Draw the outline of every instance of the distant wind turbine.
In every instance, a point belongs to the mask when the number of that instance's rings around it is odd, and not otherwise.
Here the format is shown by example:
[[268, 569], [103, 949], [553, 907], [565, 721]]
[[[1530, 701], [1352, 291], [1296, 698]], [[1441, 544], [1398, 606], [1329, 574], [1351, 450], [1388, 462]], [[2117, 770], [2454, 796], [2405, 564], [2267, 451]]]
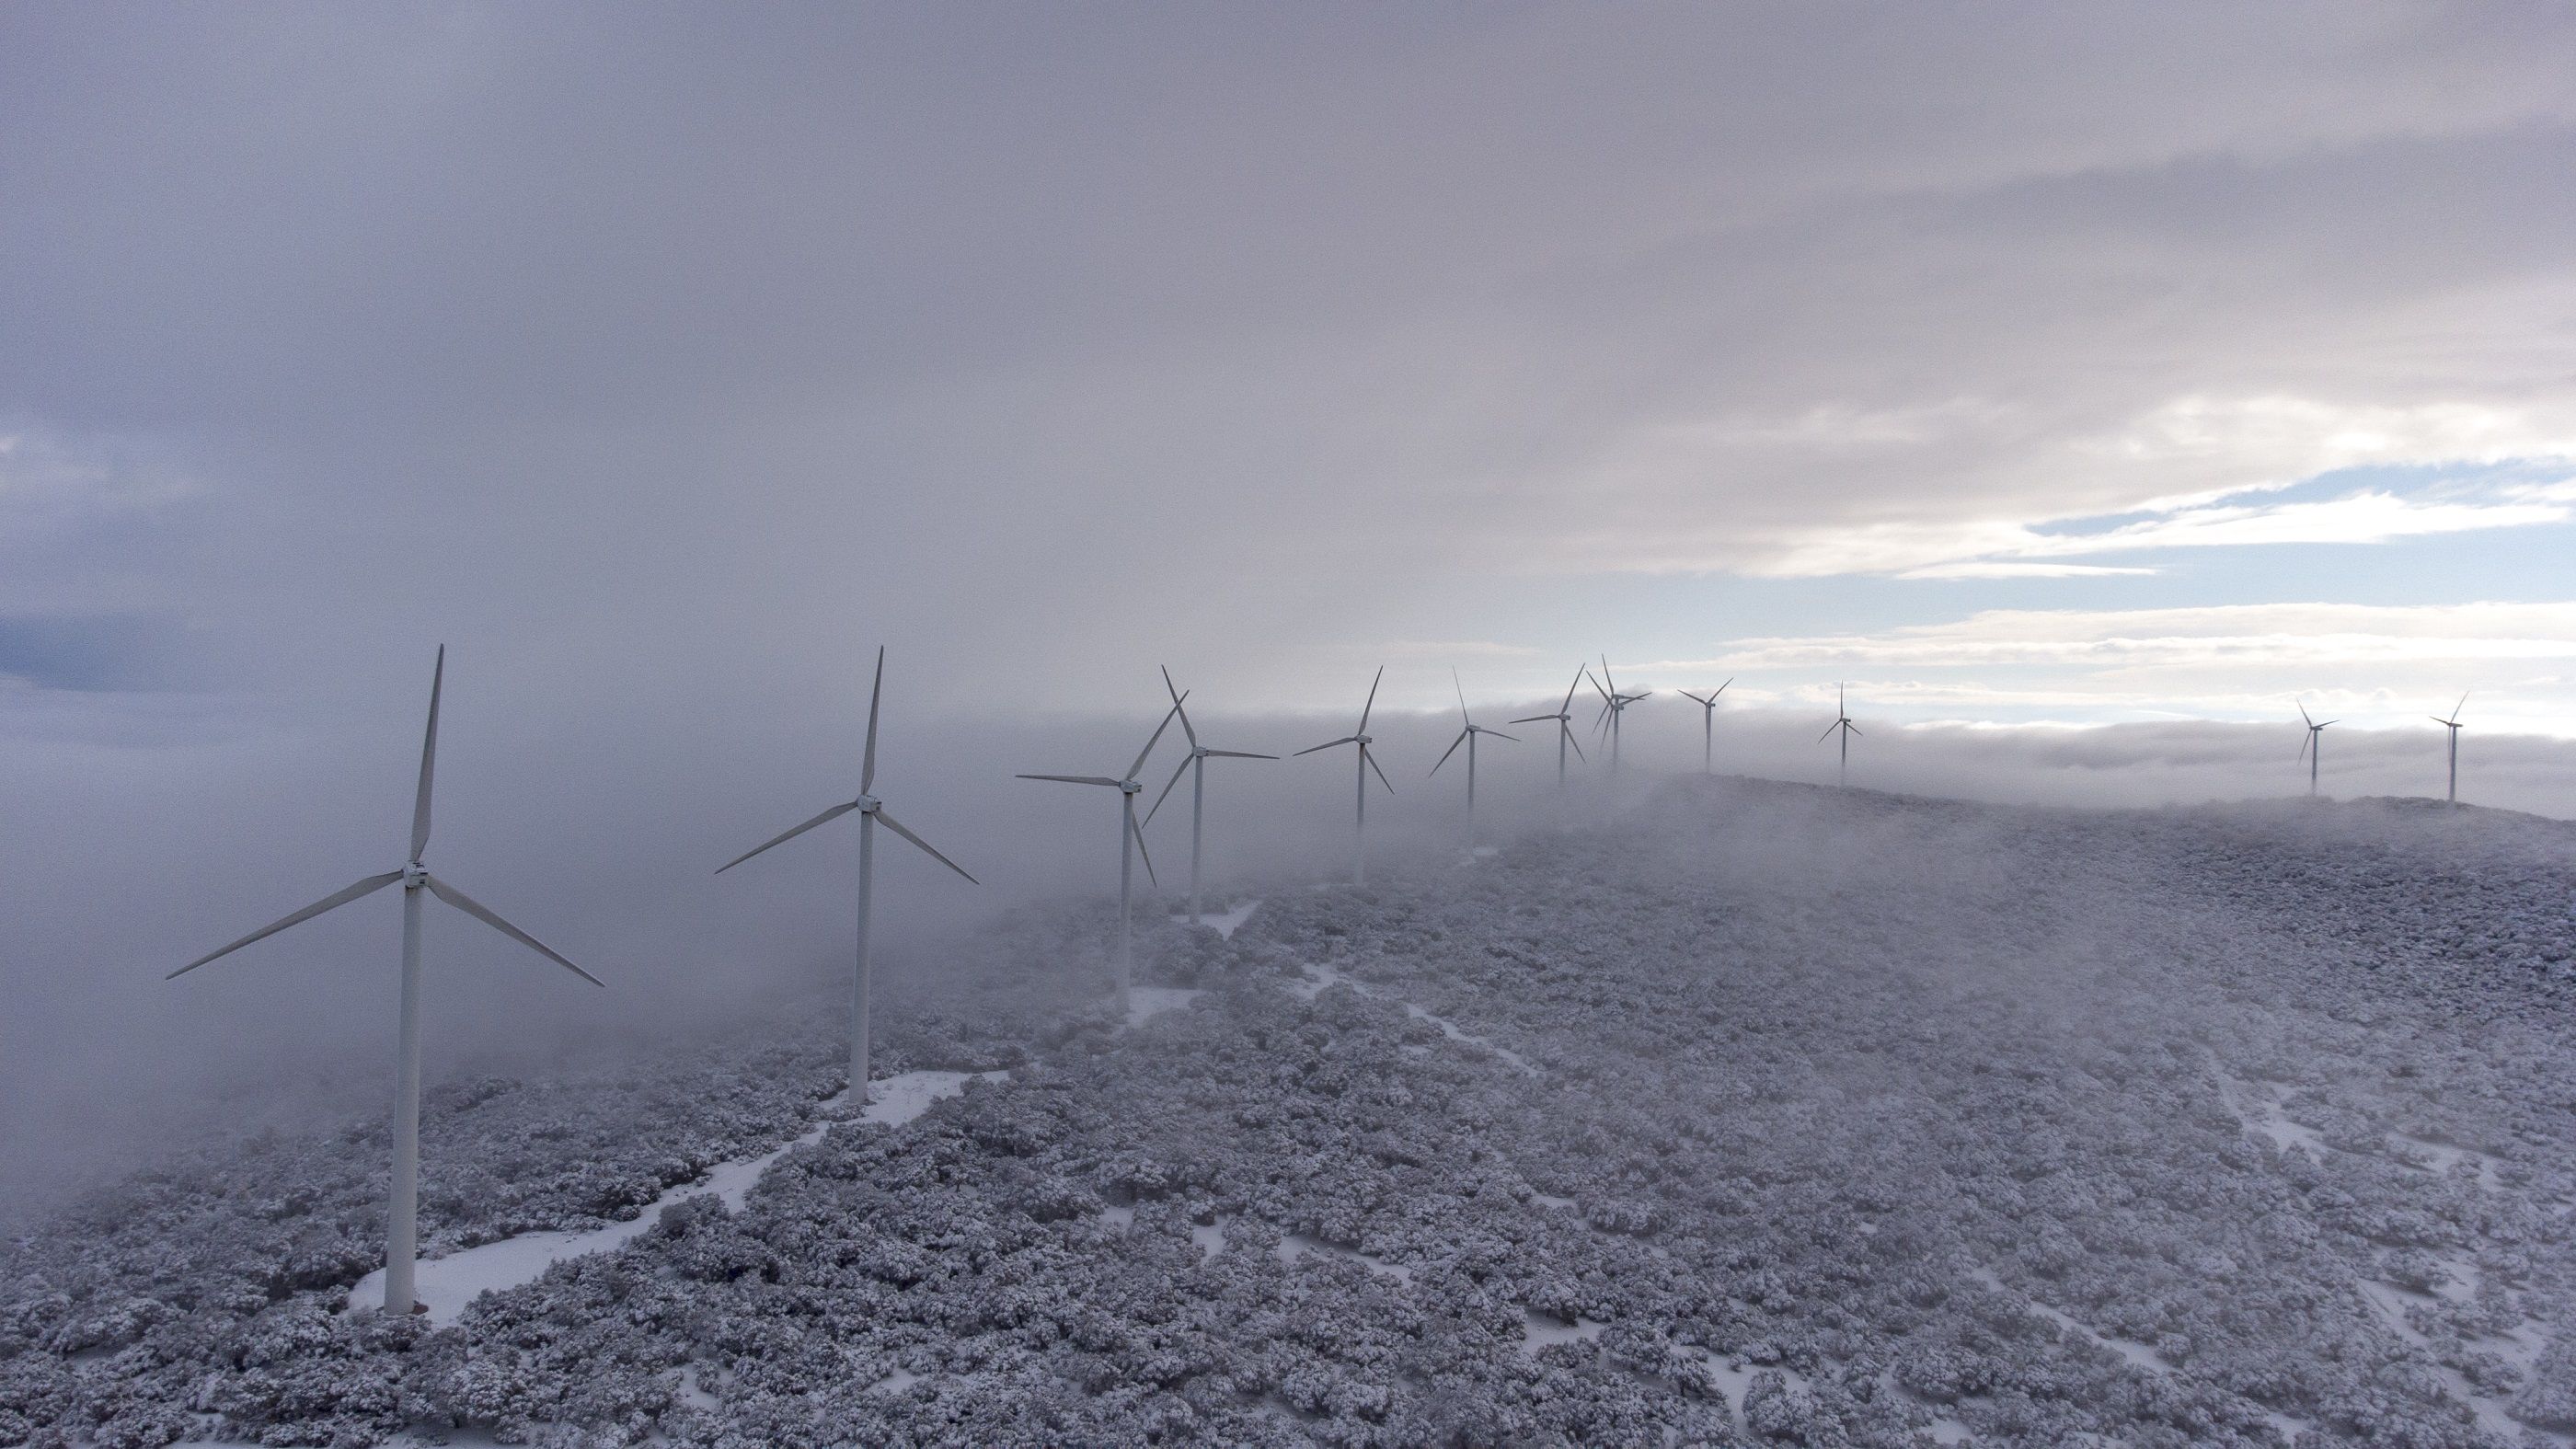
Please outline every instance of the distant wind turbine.
[[2318, 777], [2321, 754], [2321, 730], [2338, 721], [2332, 720], [2318, 722], [2309, 717], [2301, 701], [2299, 706], [2307, 731], [2300, 755], [2311, 765], [2311, 797], [2318, 795]]
[[1357, 805], [1355, 819], [1355, 851], [1354, 884], [1365, 884], [1365, 821], [1366, 781], [1372, 771], [1376, 772], [1384, 788], [1392, 795], [1392, 786], [1376, 763], [1370, 747], [1374, 739], [1366, 731], [1375, 695], [1382, 680], [1384, 670], [1382, 665], [1375, 677], [1357, 729], [1353, 734], [1295, 753], [1300, 756], [1348, 744], [1357, 746]]
[[1719, 698], [1732, 683], [1731, 678], [1705, 697], [1686, 690], [1680, 692], [1682, 696], [1702, 705], [1704, 713], [1704, 773], [1713, 773], [1713, 712]]
[[1517, 738], [1496, 730], [1477, 725], [1473, 722], [1463, 695], [1463, 686], [1453, 665], [1453, 686], [1457, 691], [1462, 713], [1463, 729], [1429, 773], [1432, 777], [1463, 742], [1467, 748], [1467, 791], [1469, 844], [1472, 849], [1476, 841], [1475, 797], [1477, 737], [1488, 734], [1517, 743]]
[[1604, 703], [1597, 721], [1610, 740], [1612, 772], [1617, 773], [1620, 767], [1621, 724], [1627, 707], [1650, 696], [1653, 691], [1625, 694], [1618, 691], [1605, 653], [1603, 660], [1602, 682], [1595, 684], [1596, 691], [1602, 694]]
[[444, 654], [443, 644], [438, 651], [420, 767], [408, 858], [400, 869], [366, 878], [169, 973], [169, 980], [281, 931], [400, 882], [404, 895], [396, 1097], [394, 1107], [394, 1154], [389, 1196], [385, 1312], [406, 1315], [415, 1311], [419, 1114], [421, 1083], [419, 1008], [422, 946], [422, 896], [425, 891], [534, 950], [596, 986], [604, 983], [424, 868], [421, 861], [431, 830], [431, 806]]
[[1558, 724], [1557, 736], [1559, 748], [1559, 787], [1563, 788], [1566, 777], [1566, 751], [1570, 745], [1579, 759], [1583, 756], [1571, 726], [1571, 700], [1581, 684], [1589, 679], [1588, 665], [1580, 668], [1557, 712], [1512, 720], [1516, 723], [1552, 721]]
[[1847, 786], [1848, 746], [1850, 737], [1861, 734], [1848, 715], [1844, 700], [1844, 686], [1837, 684], [1837, 720], [1819, 738], [1819, 742], [1840, 732], [1842, 736], [1840, 743], [1840, 760], [1838, 766], [1838, 789]]
[[2458, 732], [2463, 725], [2458, 717], [2467, 697], [2465, 691], [2450, 718], [2433, 717], [2435, 722], [2444, 726], [2448, 732], [2449, 746], [2449, 782], [2447, 798], [2449, 803], [2457, 805], [2457, 782]]
[[1143, 858], [1150, 880], [1158, 885], [1144, 842], [1134, 805], [1143, 787], [1138, 778], [1147, 759], [1172, 720], [1179, 715], [1186, 693], [1176, 697], [1173, 704], [1123, 776], [1118, 778], [1021, 773], [1018, 778], [1104, 786], [1121, 791], [1122, 828], [1118, 956], [1116, 964], [1116, 980], [1121, 1013], [1128, 1009], [1133, 976], [1132, 873], [1135, 859]]
[[848, 1100], [853, 1107], [866, 1106], [870, 1071], [873, 861], [875, 828], [881, 824], [973, 884], [975, 878], [883, 811], [881, 802], [872, 793], [885, 651], [881, 645], [876, 665], [863, 758], [861, 789], [858, 799], [834, 806], [717, 868], [718, 875], [788, 840], [852, 811], [861, 813], [856, 951], [850, 1029]]
[[1183, 726], [1191, 748], [1144, 819], [1148, 825], [1185, 771], [1193, 774], [1192, 843], [1188, 899], [1188, 916], [1195, 924], [1201, 917], [1201, 875], [1205, 761], [1210, 758], [1278, 759], [1272, 755], [1209, 748], [1200, 743], [1182, 702], [1183, 697], [1164, 668], [1163, 673], [1175, 713]]

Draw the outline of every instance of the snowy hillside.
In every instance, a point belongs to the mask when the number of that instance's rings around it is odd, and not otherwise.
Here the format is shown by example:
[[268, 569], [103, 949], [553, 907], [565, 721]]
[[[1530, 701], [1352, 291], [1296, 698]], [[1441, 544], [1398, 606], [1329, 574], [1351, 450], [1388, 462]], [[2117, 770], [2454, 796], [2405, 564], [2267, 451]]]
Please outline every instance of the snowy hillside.
[[796, 1019], [761, 1043], [698, 1043], [603, 1082], [457, 1081], [433, 1089], [424, 1136], [424, 1284], [458, 1289], [409, 1322], [349, 1304], [380, 1258], [384, 1128], [369, 1118], [328, 1139], [261, 1138], [143, 1173], [0, 1249], [0, 1444], [360, 1444], [453, 1437], [558, 1444], [1694, 1443], [2571, 1444], [2576, 1422], [2576, 829], [2527, 817], [2381, 802], [2105, 814], [1993, 808], [1744, 781], [1679, 781], [1629, 817], [1349, 889], [1280, 882], [1229, 934], [1156, 920], [1134, 1020], [1105, 1008], [1100, 914], [1017, 916], [955, 963], [976, 989], [883, 1023], [881, 1107], [853, 1115], [835, 1098], [836, 1022]]

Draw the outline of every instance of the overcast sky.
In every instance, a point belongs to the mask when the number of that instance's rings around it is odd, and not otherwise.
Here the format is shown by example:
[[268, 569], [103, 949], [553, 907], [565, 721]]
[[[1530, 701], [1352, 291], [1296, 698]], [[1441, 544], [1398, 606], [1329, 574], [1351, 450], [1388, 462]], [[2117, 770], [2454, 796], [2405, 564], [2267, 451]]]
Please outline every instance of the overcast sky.
[[0, 27], [0, 669], [9, 728], [135, 733], [240, 725], [245, 701], [173, 706], [174, 689], [359, 703], [414, 676], [438, 638], [508, 685], [776, 691], [889, 639], [942, 705], [1008, 690], [1067, 707], [1137, 708], [1141, 665], [1166, 659], [1245, 707], [1337, 702], [1383, 659], [1398, 701], [1435, 703], [1456, 661], [1478, 694], [1528, 696], [1600, 650], [1667, 684], [1738, 673], [1746, 700], [1813, 701], [1839, 675], [1904, 719], [2276, 718], [2294, 691], [2345, 715], [2412, 720], [2472, 687], [2487, 723], [2576, 734], [2576, 348], [2576, 18], [2554, 7], [2337, 4], [2302, 6], [1046, 7], [11, 6]]
[[[1034, 832], [1099, 826], [1073, 802], [1003, 794], [1010, 770], [1107, 768], [1156, 712], [1159, 662], [1271, 747], [1299, 744], [1281, 712], [1328, 711], [1338, 733], [1380, 663], [1392, 710], [1442, 707], [1452, 684], [1497, 706], [1561, 692], [1578, 660], [1607, 653], [1634, 687], [1733, 687], [1742, 737], [1805, 750], [1847, 680], [1882, 782], [2073, 801], [2294, 789], [2295, 697], [2387, 742], [2334, 746], [2328, 787], [2439, 791], [2435, 713], [2468, 689], [2472, 740], [2576, 731], [2576, 10], [2547, 5], [2159, 4], [2137, 5], [240, 5], [0, 7], [0, 884], [18, 1076], [61, 1074], [112, 1032], [238, 1062], [240, 1042], [204, 1041], [225, 990], [158, 991], [159, 968], [392, 859], [433, 647], [452, 648], [441, 846], [476, 892], [630, 968], [698, 980], [720, 943], [800, 929], [819, 960], [847, 931], [837, 844], [727, 897], [701, 883], [711, 863], [845, 793], [870, 650], [888, 643], [912, 800], [906, 818], [960, 852], [1073, 869]], [[2472, 797], [2569, 812], [2567, 746], [2473, 757]], [[244, 966], [301, 990], [380, 922]], [[1675, 705], [1644, 759], [1696, 764], [1698, 711]], [[2261, 723], [2244, 751], [2170, 733], [2192, 719]], [[1964, 764], [1991, 726], [2048, 727]], [[2105, 772], [2189, 759], [2180, 785]], [[2077, 751], [2056, 725], [2121, 723]]]

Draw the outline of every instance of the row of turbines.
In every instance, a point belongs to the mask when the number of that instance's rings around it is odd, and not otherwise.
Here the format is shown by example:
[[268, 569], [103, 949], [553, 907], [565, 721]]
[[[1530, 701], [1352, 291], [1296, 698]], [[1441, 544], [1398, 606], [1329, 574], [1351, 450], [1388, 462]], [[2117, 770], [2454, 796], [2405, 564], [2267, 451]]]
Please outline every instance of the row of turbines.
[[[415, 1312], [421, 1063], [420, 1014], [423, 903], [431, 896], [524, 946], [596, 987], [606, 983], [427, 868], [445, 650], [436, 656], [407, 853], [399, 868], [370, 875], [169, 972], [171, 980], [303, 922], [398, 884], [404, 893], [392, 1167], [388, 1211], [385, 1308], [390, 1314]], [[1200, 738], [1185, 706], [1189, 696], [1163, 671], [1169, 706], [1138, 754], [1117, 776], [1028, 773], [1017, 778], [1114, 789], [1120, 793], [1120, 873], [1116, 984], [1122, 1011], [1133, 983], [1133, 871], [1139, 861], [1153, 875], [1143, 831], [1187, 774], [1192, 780], [1188, 919], [1200, 920], [1207, 762], [1212, 759], [1276, 760], [1279, 756], [1210, 746]], [[977, 878], [889, 813], [874, 791], [886, 652], [879, 648], [873, 680], [858, 795], [826, 809], [716, 868], [719, 875], [845, 815], [859, 815], [860, 840], [847, 1102], [864, 1107], [869, 1079], [871, 938], [876, 830], [882, 827], [972, 884]], [[1588, 760], [1574, 724], [1576, 698], [1587, 683], [1599, 698], [1591, 729], [1618, 770], [1624, 713], [1654, 692], [1621, 690], [1605, 656], [1597, 680], [1588, 664], [1579, 669], [1556, 711], [1510, 720], [1511, 724], [1554, 724], [1559, 788], [1567, 783], [1567, 754]], [[1368, 726], [1385, 669], [1379, 668], [1352, 733], [1294, 753], [1300, 756], [1353, 746], [1356, 782], [1353, 880], [1366, 883], [1369, 779], [1392, 795], [1393, 786], [1379, 763]], [[1470, 846], [1474, 842], [1478, 742], [1486, 736], [1519, 743], [1519, 737], [1476, 723], [1454, 670], [1462, 727], [1429, 772], [1434, 776], [1464, 747]], [[1186, 752], [1152, 805], [1138, 815], [1147, 761], [1175, 721], [1187, 742]], [[1838, 737], [1838, 783], [1847, 773], [1851, 738], [1860, 735], [1838, 685], [1836, 718], [1817, 742]], [[1705, 694], [1677, 691], [1703, 708], [1703, 769], [1713, 769], [1713, 712], [1732, 679]], [[2322, 730], [2337, 721], [2312, 719], [2301, 703], [2313, 795]], [[2450, 732], [2451, 798], [2456, 803], [2458, 729], [2466, 695], [2448, 717], [2434, 717]]]

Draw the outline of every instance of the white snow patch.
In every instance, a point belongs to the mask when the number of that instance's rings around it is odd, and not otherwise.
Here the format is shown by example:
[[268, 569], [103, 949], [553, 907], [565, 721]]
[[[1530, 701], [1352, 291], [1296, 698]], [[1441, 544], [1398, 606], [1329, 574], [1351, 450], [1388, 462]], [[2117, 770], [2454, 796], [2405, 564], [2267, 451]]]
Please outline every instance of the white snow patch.
[[868, 1392], [888, 1395], [899, 1394], [922, 1377], [916, 1373], [899, 1367], [890, 1371], [887, 1376], [869, 1387]]
[[1409, 1265], [1389, 1262], [1374, 1255], [1328, 1243], [1303, 1233], [1291, 1233], [1283, 1236], [1275, 1251], [1283, 1263], [1290, 1264], [1313, 1252], [1357, 1262], [1374, 1274], [1409, 1283], [1415, 1278], [1415, 1270]]
[[2505, 1412], [2501, 1401], [2480, 1393], [2460, 1371], [2432, 1359], [2433, 1351], [2430, 1341], [2407, 1321], [2405, 1299], [2399, 1289], [2371, 1280], [2356, 1280], [2363, 1296], [2404, 1340], [2426, 1354], [2432, 1368], [2451, 1393], [2470, 1406], [2481, 1428], [2508, 1443], [2521, 1443], [2525, 1433], [2536, 1434], [2551, 1442], [2567, 1443], [2569, 1438], [2522, 1426]]
[[1131, 1204], [1111, 1204], [1104, 1206], [1100, 1215], [1103, 1221], [1121, 1228], [1132, 1226], [1136, 1213], [1136, 1208]]
[[1590, 1341], [1599, 1337], [1606, 1327], [1603, 1323], [1579, 1317], [1570, 1324], [1553, 1316], [1526, 1308], [1521, 1349], [1522, 1356], [1533, 1356], [1549, 1345]]
[[[482, 1293], [504, 1291], [535, 1280], [555, 1262], [615, 1249], [650, 1230], [666, 1207], [712, 1191], [730, 1211], [741, 1209], [751, 1189], [770, 1166], [792, 1149], [818, 1141], [834, 1123], [828, 1117], [792, 1141], [756, 1157], [714, 1165], [702, 1179], [668, 1189], [631, 1218], [586, 1231], [550, 1231], [521, 1234], [416, 1263], [414, 1295], [435, 1327], [449, 1324]], [[871, 1081], [870, 1100], [858, 1119], [895, 1127], [910, 1122], [940, 1098], [957, 1095], [969, 1079], [1004, 1080], [1008, 1072], [914, 1071]], [[380, 1268], [360, 1280], [346, 1300], [351, 1309], [381, 1305], [386, 1272]], [[846, 1102], [844, 1092], [821, 1104], [827, 1111]]]
[[1525, 1074], [1539, 1075], [1539, 1069], [1522, 1056], [1485, 1038], [1464, 1031], [1453, 1022], [1411, 1001], [1396, 997], [1380, 989], [1351, 979], [1327, 966], [1308, 964], [1303, 968], [1311, 974], [1307, 980], [1283, 983], [1295, 994], [1310, 1001], [1332, 985], [1346, 985], [1363, 995], [1394, 1002], [1414, 1018], [1433, 1024], [1446, 1038], [1488, 1050]]
[[1576, 1199], [1561, 1197], [1533, 1191], [1530, 1199], [1539, 1205], [1552, 1209], [1569, 1209], [1576, 1207]]
[[1227, 1246], [1225, 1220], [1221, 1215], [1216, 1222], [1209, 1224], [1194, 1224], [1191, 1229], [1191, 1239], [1201, 1249], [1202, 1263], [1221, 1254]]
[[[1214, 915], [1202, 914], [1196, 918], [1196, 923], [1210, 927], [1228, 940], [1246, 922], [1262, 902], [1258, 898], [1235, 905], [1224, 913]], [[1186, 924], [1193, 922], [1187, 914], [1176, 914], [1171, 919], [1176, 922]]]
[[1129, 991], [1126, 1020], [1130, 1028], [1138, 1027], [1157, 1014], [1187, 1007], [1203, 993], [1199, 988], [1131, 987]]

